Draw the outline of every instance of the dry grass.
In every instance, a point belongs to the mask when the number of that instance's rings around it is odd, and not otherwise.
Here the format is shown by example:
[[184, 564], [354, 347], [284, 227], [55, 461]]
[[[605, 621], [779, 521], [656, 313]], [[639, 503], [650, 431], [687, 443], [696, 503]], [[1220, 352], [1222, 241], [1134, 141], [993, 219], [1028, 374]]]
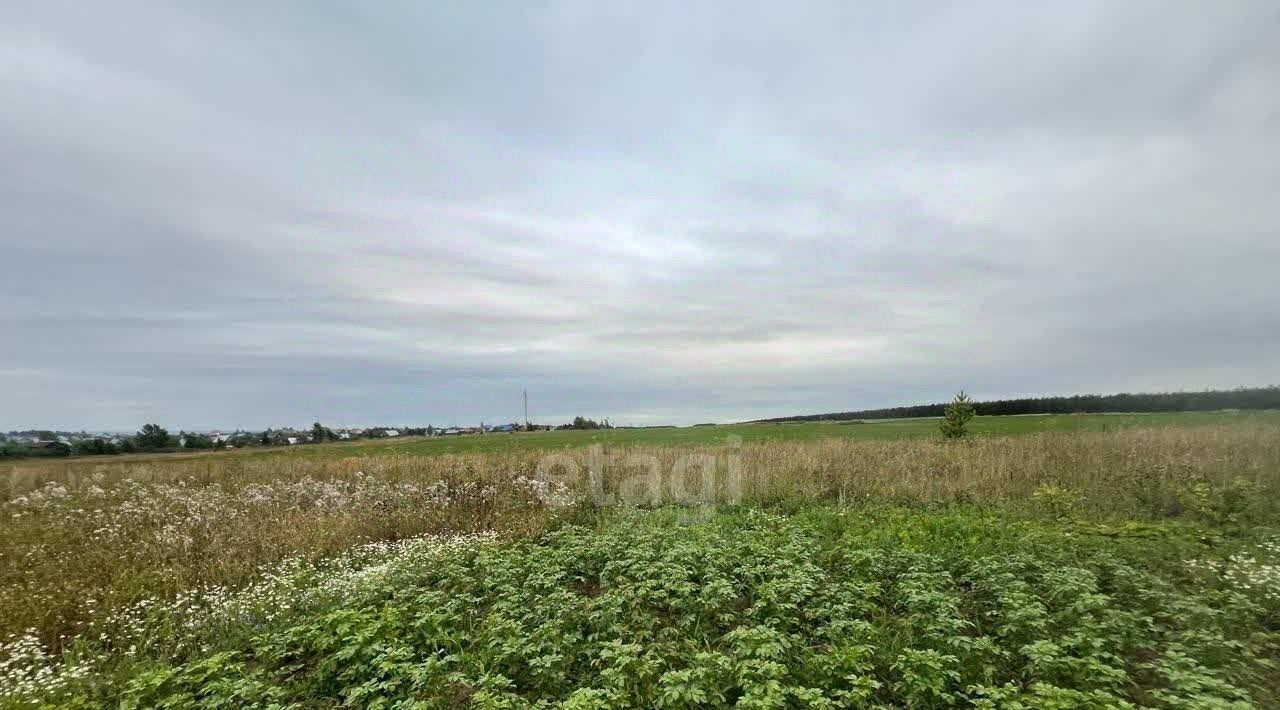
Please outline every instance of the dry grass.
[[336, 463], [309, 472], [263, 469], [194, 475], [182, 465], [150, 468], [127, 467], [41, 481], [24, 491], [18, 489], [0, 509], [0, 638], [33, 627], [47, 643], [79, 632], [97, 616], [145, 598], [162, 599], [192, 587], [242, 583], [254, 578], [262, 566], [291, 555], [326, 556], [360, 543], [398, 539], [430, 533], [497, 530], [521, 533], [541, 529], [552, 513], [527, 489], [509, 480], [497, 482], [459, 470], [436, 469], [429, 473], [406, 462], [394, 468], [398, 475], [376, 476]]
[[[580, 449], [548, 455], [536, 452], [474, 455], [161, 459], [115, 462], [78, 460], [13, 466], [8, 474], [9, 489], [0, 500], [0, 638], [33, 627], [47, 643], [78, 632], [96, 616], [145, 598], [163, 598], [199, 585], [243, 583], [264, 565], [290, 555], [327, 555], [356, 544], [436, 532], [537, 531], [553, 521], [562, 504], [530, 481], [541, 466], [558, 474], [568, 467], [580, 470], [568, 488], [579, 499], [587, 498], [590, 452]], [[670, 471], [700, 455], [715, 457], [720, 494], [731, 490], [728, 472], [739, 469], [741, 498], [748, 503], [823, 500], [851, 503], [868, 500], [923, 504], [960, 500], [986, 505], [1019, 505], [1044, 489], [1066, 491], [1075, 514], [1151, 517], [1180, 514], [1180, 496], [1198, 484], [1215, 487], [1241, 478], [1263, 490], [1280, 490], [1280, 425], [1252, 422], [1246, 424], [992, 438], [953, 442], [931, 439], [884, 441], [831, 440], [687, 446], [646, 446], [614, 449], [593, 460], [609, 493], [645, 485], [638, 477], [655, 461], [670, 494]], [[1275, 515], [1274, 495], [1257, 500]], [[697, 471], [689, 471], [689, 489], [697, 490]]]
[[1089, 513], [1144, 516], [1175, 514], [1179, 492], [1196, 483], [1224, 483], [1240, 479], [1264, 486], [1280, 485], [1280, 427], [1266, 426], [1138, 429], [1106, 433], [1044, 434], [950, 442], [938, 439], [886, 442], [821, 442], [806, 446], [782, 445], [743, 448], [744, 469], [750, 473], [749, 497], [766, 500], [800, 495], [807, 498], [874, 498], [905, 502], [931, 503], [961, 500], [993, 505], [1024, 499], [1046, 486], [1062, 487], [1084, 498]]

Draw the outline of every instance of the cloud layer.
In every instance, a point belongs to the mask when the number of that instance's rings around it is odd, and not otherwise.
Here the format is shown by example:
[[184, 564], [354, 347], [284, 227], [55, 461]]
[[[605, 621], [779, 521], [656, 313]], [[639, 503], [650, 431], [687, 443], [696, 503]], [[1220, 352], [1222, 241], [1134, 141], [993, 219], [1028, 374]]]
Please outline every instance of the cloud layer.
[[1280, 381], [1280, 199], [1280, 14], [1274, 3], [1116, 2], [932, 5], [647, 3], [627, 12], [584, 1], [524, 6], [312, 3], [217, 3], [198, 15], [161, 3], [19, 3], [0, 10], [0, 246], [3, 259], [0, 427], [264, 426], [310, 422], [451, 424], [519, 419], [521, 388], [529, 387], [534, 418], [552, 422], [579, 414], [638, 424], [733, 419], [933, 401], [962, 386], [983, 396], [1269, 384]]

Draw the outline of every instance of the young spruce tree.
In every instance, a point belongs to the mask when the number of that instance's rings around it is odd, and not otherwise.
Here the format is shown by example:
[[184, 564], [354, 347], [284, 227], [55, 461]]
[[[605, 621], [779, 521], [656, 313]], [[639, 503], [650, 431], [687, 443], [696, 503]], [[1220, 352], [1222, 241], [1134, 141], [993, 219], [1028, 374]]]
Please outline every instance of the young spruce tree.
[[967, 433], [967, 424], [975, 413], [975, 408], [969, 396], [962, 390], [955, 397], [951, 403], [946, 406], [940, 426], [941, 432], [948, 438], [963, 438]]

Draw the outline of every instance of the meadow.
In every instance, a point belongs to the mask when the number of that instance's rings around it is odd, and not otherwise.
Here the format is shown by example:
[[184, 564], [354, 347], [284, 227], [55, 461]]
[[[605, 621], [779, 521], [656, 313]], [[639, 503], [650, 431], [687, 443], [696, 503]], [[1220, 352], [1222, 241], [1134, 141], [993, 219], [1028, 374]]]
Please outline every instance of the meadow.
[[[71, 462], [137, 462], [218, 457], [266, 457], [285, 456], [315, 458], [398, 455], [425, 456], [444, 454], [540, 452], [581, 448], [596, 444], [611, 446], [660, 446], [716, 444], [734, 436], [748, 442], [842, 439], [875, 441], [932, 437], [938, 433], [938, 418], [913, 418], [907, 419], [730, 424], [677, 427], [626, 428], [591, 430], [561, 430], [457, 436], [407, 437], [230, 450], [74, 458]], [[1269, 410], [1245, 410], [1225, 412], [1180, 412], [1141, 414], [1092, 414], [1000, 416], [977, 416], [968, 425], [975, 436], [1009, 436], [1054, 432], [1106, 432], [1134, 428], [1167, 427], [1190, 427], [1236, 422], [1280, 423], [1280, 412]], [[55, 458], [24, 460], [22, 470], [43, 465], [64, 471], [69, 461]]]
[[1236, 413], [976, 418], [968, 440], [943, 441], [933, 420], [554, 432], [319, 445], [278, 450], [18, 462], [9, 468], [0, 508], [0, 707], [739, 707], [1274, 708], [1280, 692], [1280, 414]]

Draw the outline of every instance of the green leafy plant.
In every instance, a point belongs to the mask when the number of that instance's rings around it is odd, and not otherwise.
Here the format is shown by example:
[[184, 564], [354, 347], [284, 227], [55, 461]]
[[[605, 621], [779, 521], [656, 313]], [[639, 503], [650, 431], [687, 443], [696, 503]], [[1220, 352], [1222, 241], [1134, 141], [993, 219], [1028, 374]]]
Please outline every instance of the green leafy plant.
[[1082, 497], [1077, 493], [1056, 485], [1047, 483], [1038, 486], [1032, 494], [1032, 498], [1045, 513], [1056, 519], [1065, 519], [1077, 512], [1082, 503]]
[[1236, 478], [1224, 482], [1212, 483], [1201, 481], [1185, 487], [1179, 495], [1179, 501], [1188, 515], [1200, 521], [1219, 528], [1237, 528], [1256, 521], [1260, 514], [1264, 492], [1258, 484], [1242, 478]]
[[[163, 626], [137, 654], [87, 639], [75, 654], [106, 653], [94, 672], [72, 677], [33, 672], [24, 677], [62, 679], [34, 697], [49, 705], [72, 707], [457, 707], [682, 708], [721, 707], [1238, 708], [1274, 705], [1278, 674], [1271, 657], [1280, 638], [1267, 607], [1213, 575], [1194, 575], [1159, 562], [1175, 542], [1165, 538], [1066, 537], [1070, 528], [1043, 517], [993, 526], [988, 514], [970, 509], [932, 511], [869, 507], [856, 514], [813, 506], [790, 517], [750, 508], [725, 511], [692, 523], [677, 510], [609, 513], [590, 527], [566, 526], [534, 538], [491, 538], [407, 546], [354, 568], [298, 569], [289, 613], [266, 617], [248, 613]], [[1270, 573], [1256, 563], [1247, 585]], [[0, 672], [13, 674], [19, 666], [9, 659]]]

